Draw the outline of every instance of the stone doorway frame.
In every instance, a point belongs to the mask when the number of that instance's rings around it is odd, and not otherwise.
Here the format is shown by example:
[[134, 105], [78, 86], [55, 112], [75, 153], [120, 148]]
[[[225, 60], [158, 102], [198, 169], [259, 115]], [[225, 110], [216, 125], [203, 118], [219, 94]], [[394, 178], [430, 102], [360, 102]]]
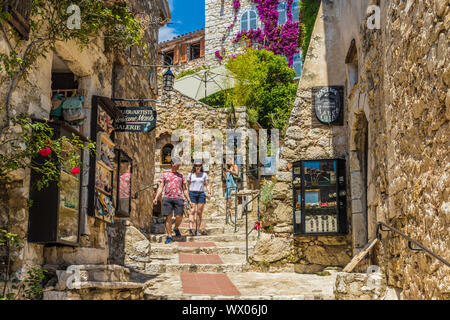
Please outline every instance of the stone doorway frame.
[[357, 255], [369, 240], [369, 187], [372, 182], [372, 179], [369, 174], [371, 161], [370, 152], [371, 148], [370, 139], [370, 124], [368, 120], [370, 112], [367, 102], [367, 95], [359, 92], [349, 99], [352, 110], [350, 117], [350, 150], [349, 154], [350, 162], [350, 183], [351, 197], [353, 254]]

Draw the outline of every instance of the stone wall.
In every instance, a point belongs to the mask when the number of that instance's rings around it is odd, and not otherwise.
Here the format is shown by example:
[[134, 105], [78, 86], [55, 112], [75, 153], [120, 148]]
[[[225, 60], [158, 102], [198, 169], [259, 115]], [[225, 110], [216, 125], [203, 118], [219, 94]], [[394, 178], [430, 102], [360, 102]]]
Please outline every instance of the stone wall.
[[[88, 161], [85, 161], [82, 180], [83, 190], [82, 195], [83, 201], [81, 217], [81, 246], [77, 248], [65, 247], [49, 247], [28, 243], [26, 239], [28, 227], [28, 209], [27, 202], [29, 190], [29, 172], [20, 169], [13, 175], [13, 183], [7, 186], [6, 193], [2, 193], [0, 212], [0, 228], [7, 225], [8, 211], [10, 215], [10, 231], [25, 239], [25, 247], [14, 260], [13, 270], [21, 277], [28, 268], [45, 264], [61, 265], [78, 264], [104, 264], [108, 263], [109, 249], [121, 246], [108, 236], [106, 223], [87, 215], [87, 207]], [[156, 67], [153, 71], [154, 76], [150, 78], [148, 69], [131, 68], [128, 63], [132, 60], [136, 64], [145, 64], [141, 58], [143, 53], [133, 47], [131, 58], [115, 56], [105, 48], [101, 37], [92, 41], [87, 48], [81, 50], [75, 42], [57, 42], [54, 54], [60, 57], [72, 72], [78, 77], [79, 89], [83, 90], [85, 99], [85, 108], [89, 119], [79, 130], [86, 137], [90, 137], [90, 123], [91, 101], [93, 95], [121, 98], [155, 98], [157, 94], [156, 75]], [[53, 53], [44, 58], [39, 58], [36, 64], [37, 68], [31, 71], [27, 81], [21, 81], [13, 94], [12, 105], [12, 113], [17, 114], [23, 112], [38, 118], [48, 118], [51, 107], [51, 80]], [[152, 154], [154, 149], [154, 133], [138, 135], [120, 133], [118, 137], [118, 143], [134, 161], [133, 191], [152, 183], [154, 171]], [[130, 221], [140, 229], [150, 229], [152, 207], [151, 192], [141, 194], [132, 204], [132, 214]], [[157, 52], [158, 26], [155, 25], [146, 30], [145, 41], [149, 45], [151, 61], [157, 64]], [[160, 10], [155, 10], [161, 1], [146, 1], [136, 0], [129, 2], [131, 6], [141, 12], [147, 12], [152, 15], [157, 15]], [[0, 74], [0, 96], [5, 97], [9, 82], [4, 74]], [[7, 53], [10, 49], [4, 33], [0, 33], [0, 52]], [[14, 39], [10, 37], [9, 42], [15, 45]], [[3, 24], [4, 29], [9, 30], [9, 25]], [[152, 21], [156, 21], [158, 17], [153, 17]], [[118, 66], [113, 73], [114, 65]], [[108, 228], [114, 228], [111, 224]]]
[[187, 63], [176, 65], [171, 68], [175, 75], [176, 75], [182, 71], [194, 70], [205, 67], [206, 69], [206, 60], [203, 56], [203, 58], [200, 58], [193, 60], [188, 61]]
[[[234, 44], [235, 35], [240, 32], [240, 18], [243, 13], [251, 8], [256, 10], [256, 6], [249, 0], [240, 1], [241, 6], [236, 15], [237, 19], [232, 29], [226, 29], [231, 26], [235, 18], [235, 11], [233, 7], [233, 0], [205, 0], [205, 56], [208, 65], [215, 65], [219, 64], [219, 60], [216, 58], [215, 53], [217, 50], [221, 51], [223, 46], [226, 52], [226, 55], [242, 53], [241, 44]], [[258, 27], [261, 27], [261, 22], [258, 14]]]
[[[362, 90], [367, 90], [369, 108], [375, 112], [370, 122], [374, 127], [372, 134], [376, 137], [372, 148], [375, 160], [368, 175], [373, 177], [373, 184], [369, 184], [369, 228], [371, 235], [375, 233], [375, 221], [383, 221], [423, 244], [437, 254], [449, 261], [450, 225], [450, 206], [448, 201], [450, 189], [448, 141], [449, 129], [449, 92], [450, 72], [448, 48], [449, 44], [450, 9], [448, 0], [430, 1], [416, 2], [381, 1], [382, 17], [381, 30], [377, 32], [363, 31], [362, 51], [364, 56], [363, 65]], [[407, 241], [393, 234], [383, 233], [385, 238], [377, 251], [377, 262], [385, 268], [389, 285], [403, 290], [402, 295], [405, 299], [450, 299], [450, 278], [448, 268], [440, 262], [424, 253], [418, 253], [407, 249]]]

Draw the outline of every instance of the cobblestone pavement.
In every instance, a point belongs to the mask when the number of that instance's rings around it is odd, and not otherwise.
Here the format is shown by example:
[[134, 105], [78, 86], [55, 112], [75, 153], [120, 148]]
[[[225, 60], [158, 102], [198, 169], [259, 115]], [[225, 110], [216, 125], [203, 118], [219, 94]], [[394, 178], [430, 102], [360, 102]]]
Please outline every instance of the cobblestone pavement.
[[[146, 282], [145, 299], [181, 300], [198, 299], [256, 300], [272, 299], [295, 300], [309, 300], [334, 299], [333, 288], [336, 278], [336, 272], [330, 271], [330, 275], [326, 276], [299, 274], [295, 273], [289, 268], [268, 273], [254, 272], [252, 266], [246, 263], [246, 252], [244, 227], [235, 234], [233, 227], [224, 225], [225, 217], [206, 218], [202, 227], [202, 236], [189, 237], [187, 224], [182, 224], [180, 228], [183, 237], [175, 238], [175, 242], [168, 245], [164, 244], [165, 235], [151, 235], [151, 261], [146, 267], [144, 273], [151, 279]], [[257, 238], [256, 232], [250, 236], [249, 247], [249, 253], [251, 254]]]

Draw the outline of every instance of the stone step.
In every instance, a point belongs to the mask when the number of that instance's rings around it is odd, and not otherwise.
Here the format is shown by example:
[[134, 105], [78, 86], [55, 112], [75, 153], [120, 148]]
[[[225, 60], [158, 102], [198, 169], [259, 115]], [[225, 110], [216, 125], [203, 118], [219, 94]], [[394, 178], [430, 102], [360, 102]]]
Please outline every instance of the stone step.
[[[210, 235], [221, 234], [225, 233], [225, 228], [224, 226], [214, 225], [209, 224], [205, 227], [201, 227], [199, 231], [203, 235]], [[162, 224], [158, 225], [153, 225], [151, 231], [152, 234], [165, 234], [165, 226]], [[189, 227], [187, 226], [180, 226], [179, 229], [181, 234], [186, 236], [189, 235]], [[195, 232], [195, 227], [194, 230]]]
[[[175, 257], [161, 256], [152, 258], [152, 262], [146, 264], [138, 269], [146, 274], [169, 273], [192, 272], [209, 272], [218, 273], [239, 272], [243, 273], [256, 272], [260, 272], [268, 274], [281, 273], [295, 273], [295, 265], [291, 264], [277, 265], [261, 266], [249, 264], [245, 262], [245, 253], [243, 253], [240, 260], [233, 263], [215, 264], [179, 264]], [[219, 256], [226, 262], [227, 258], [227, 254]]]
[[[241, 233], [234, 234], [224, 234], [201, 236], [191, 236], [173, 237], [174, 242], [216, 242], [214, 243], [221, 242], [237, 242], [239, 241], [245, 243], [245, 234]], [[166, 240], [166, 235], [162, 234], [160, 235], [150, 235], [150, 241], [153, 243], [164, 243]], [[257, 240], [257, 232], [249, 235], [249, 241], [253, 241]]]
[[[59, 270], [51, 265], [44, 265], [44, 268], [48, 270], [54, 270], [58, 279], [58, 283], [56, 286], [58, 290], [64, 290], [67, 286], [69, 281], [76, 281], [84, 283], [89, 283], [93, 282], [97, 283], [117, 283], [119, 282], [124, 283], [129, 282], [130, 269], [117, 265], [71, 265], [65, 270]], [[74, 278], [74, 276], [79, 277], [79, 279]]]
[[[240, 242], [238, 243], [229, 243], [219, 244], [214, 247], [188, 247], [174, 246], [170, 246], [163, 244], [153, 244], [151, 251], [151, 256], [158, 256], [171, 255], [176, 254], [180, 252], [186, 253], [201, 254], [245, 254], [246, 250], [245, 243]], [[249, 246], [249, 254], [253, 254], [255, 243], [250, 241]]]
[[[242, 263], [224, 264], [190, 264], [168, 263], [154, 263], [146, 264], [144, 272], [148, 274], [156, 274], [167, 273], [178, 274], [182, 272], [216, 273], [243, 272], [247, 271], [245, 262]], [[245, 261], [245, 255], [243, 260]]]
[[48, 289], [43, 292], [43, 300], [140, 300], [144, 299], [145, 283], [129, 282], [107, 282], [85, 281], [84, 282], [76, 283], [74, 289], [67, 289], [63, 291], [59, 290], [54, 290]]
[[210, 295], [196, 295], [184, 294], [180, 295], [172, 294], [162, 295], [158, 294], [154, 294], [145, 292], [144, 297], [145, 300], [235, 300], [242, 301], [249, 300], [253, 301], [260, 300], [291, 300], [295, 301], [308, 300], [331, 300], [335, 299], [332, 296], [319, 294], [291, 295], [287, 296], [276, 295], [256, 296], [232, 296]]
[[179, 274], [161, 274], [148, 282], [145, 292], [145, 299], [166, 300], [189, 300], [193, 299], [198, 300], [334, 300], [333, 286], [336, 280], [336, 274], [334, 273], [326, 277], [322, 277], [315, 275], [305, 275], [293, 273], [275, 273], [271, 274], [252, 272], [246, 273], [227, 273], [227, 276], [234, 286], [239, 291], [240, 295], [233, 295], [229, 296], [209, 294], [187, 294], [183, 292], [183, 283]]

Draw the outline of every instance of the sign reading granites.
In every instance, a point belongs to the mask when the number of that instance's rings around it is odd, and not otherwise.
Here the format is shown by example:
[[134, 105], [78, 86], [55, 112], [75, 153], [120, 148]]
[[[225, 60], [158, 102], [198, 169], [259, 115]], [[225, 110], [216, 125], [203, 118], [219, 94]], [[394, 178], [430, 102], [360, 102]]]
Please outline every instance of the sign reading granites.
[[124, 117], [116, 120], [114, 125], [116, 132], [150, 132], [156, 128], [157, 116], [156, 110], [152, 107], [119, 107], [120, 111], [123, 113]]

